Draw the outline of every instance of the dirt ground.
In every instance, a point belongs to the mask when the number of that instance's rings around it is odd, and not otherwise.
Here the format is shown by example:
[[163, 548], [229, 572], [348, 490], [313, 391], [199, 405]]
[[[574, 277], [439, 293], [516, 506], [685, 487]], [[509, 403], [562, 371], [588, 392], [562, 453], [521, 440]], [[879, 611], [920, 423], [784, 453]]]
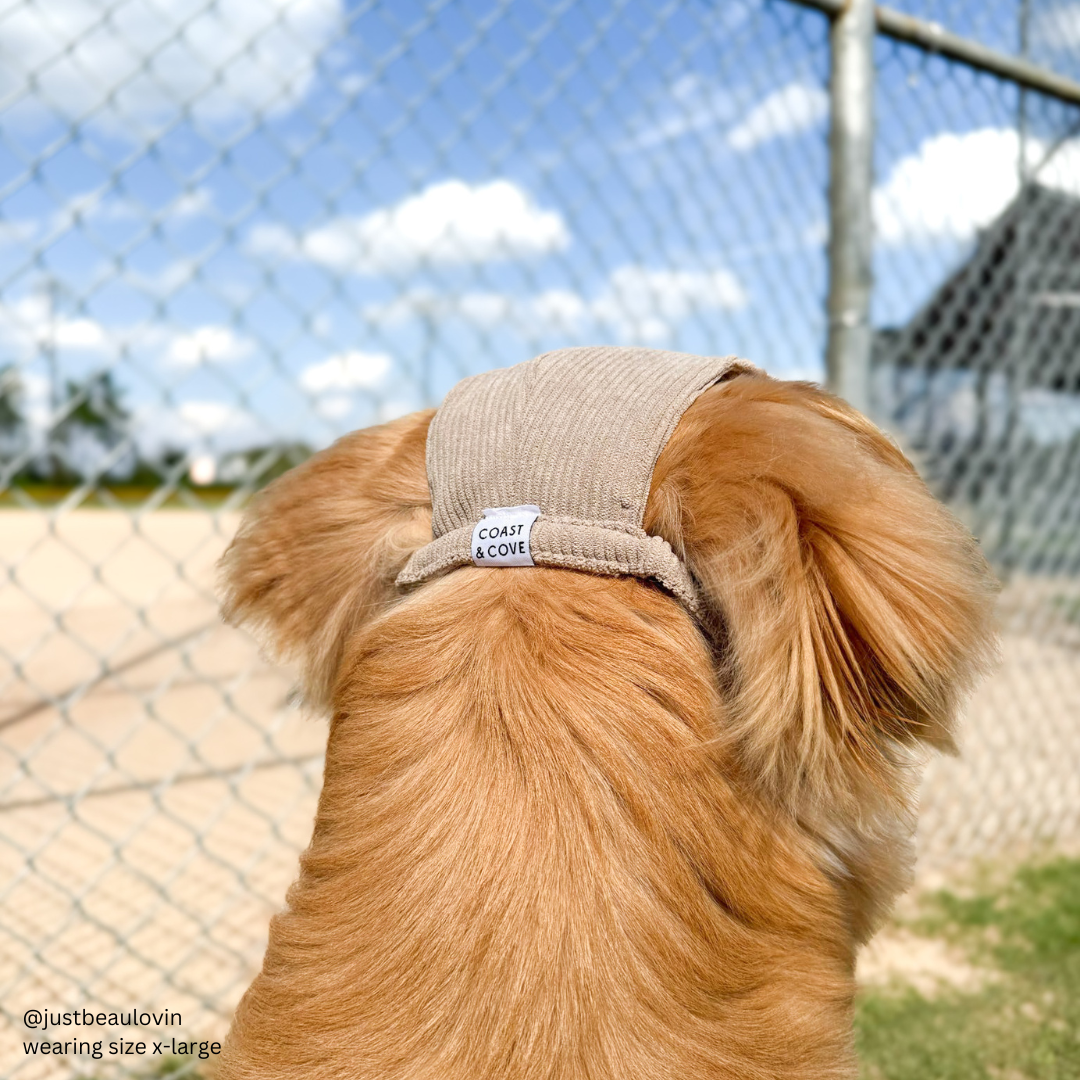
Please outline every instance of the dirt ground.
[[[44, 514], [0, 510], [0, 774], [0, 1029], [0, 1075], [24, 1080], [101, 1071], [102, 1061], [26, 1058], [22, 1048], [24, 1010], [146, 1006], [179, 1011], [187, 1036], [219, 1036], [240, 993], [259, 964], [269, 916], [280, 904], [310, 830], [320, 777], [325, 726], [289, 706], [290, 678], [267, 664], [247, 637], [218, 623], [212, 570], [237, 519], [177, 509], [136, 516], [104, 510], [70, 513], [54, 521]], [[1077, 597], [1076, 582], [1013, 581], [1003, 594], [1003, 668], [970, 706], [962, 759], [933, 762], [923, 788], [922, 864], [927, 880], [965, 859], [1040, 838], [1080, 834], [1080, 630], [1062, 615]], [[886, 942], [862, 967], [872, 980], [896, 963], [914, 963], [949, 978], [978, 978], [929, 946]]]
[[188, 1035], [215, 1035], [259, 962], [269, 916], [280, 904], [310, 830], [320, 778], [324, 727], [288, 706], [290, 679], [264, 662], [248, 637], [220, 624], [213, 595], [213, 568], [237, 520], [183, 511], [164, 511], [138, 518], [108, 511], [82, 511], [59, 518], [52, 533], [45, 514], [0, 511], [0, 550], [11, 575], [0, 586], [0, 906], [0, 976], [4, 1033], [0, 1075], [23, 1078], [69, 1075], [80, 1063], [25, 1059], [20, 1041], [24, 1009], [151, 1006], [180, 1011]]

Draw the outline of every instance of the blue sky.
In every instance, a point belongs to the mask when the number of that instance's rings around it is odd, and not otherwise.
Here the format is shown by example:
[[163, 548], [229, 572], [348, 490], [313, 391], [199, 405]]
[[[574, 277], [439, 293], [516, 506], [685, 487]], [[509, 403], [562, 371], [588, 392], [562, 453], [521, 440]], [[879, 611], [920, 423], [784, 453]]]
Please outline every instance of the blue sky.
[[[44, 425], [51, 362], [64, 378], [112, 367], [135, 414], [136, 438], [147, 451], [168, 442], [210, 452], [283, 437], [323, 444], [340, 432], [437, 400], [461, 376], [571, 343], [617, 341], [718, 353], [738, 352], [781, 376], [821, 377], [824, 336], [828, 26], [821, 14], [781, 2], [553, 2], [477, 0], [359, 4], [351, 0], [60, 0], [28, 4], [0, 8], [0, 347], [22, 370], [32, 419]], [[888, 42], [879, 42], [875, 216], [878, 232], [874, 317], [879, 326], [907, 318], [1016, 191], [1016, 91]], [[1080, 3], [1039, 6], [1031, 40], [1065, 71], [1080, 51]], [[953, 25], [1008, 49], [1016, 42], [1010, 6], [969, 1], [949, 5]], [[1029, 157], [1038, 158], [1074, 116], [1039, 102], [1033, 110]], [[1043, 172], [1054, 186], [1080, 191], [1080, 150], [1067, 141]]]

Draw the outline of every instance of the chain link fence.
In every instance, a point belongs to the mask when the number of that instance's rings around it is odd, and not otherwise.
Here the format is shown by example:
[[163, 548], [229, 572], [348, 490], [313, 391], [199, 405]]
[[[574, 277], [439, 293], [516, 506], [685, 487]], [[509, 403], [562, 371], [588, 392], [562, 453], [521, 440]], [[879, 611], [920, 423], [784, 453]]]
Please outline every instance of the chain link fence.
[[[217, 1036], [261, 957], [269, 915], [279, 907], [311, 830], [325, 729], [292, 707], [289, 680], [216, 617], [212, 570], [251, 491], [343, 432], [434, 403], [462, 376], [574, 342], [614, 341], [747, 356], [779, 376], [823, 380], [827, 336], [830, 22], [838, 5], [741, 0], [724, 3], [290, 0], [8, 0], [0, 9], [0, 875], [0, 999], [13, 1053], [0, 1067], [9, 1076], [108, 1075], [118, 1061], [84, 1046], [53, 1060], [23, 1053], [25, 1009], [156, 1006], [181, 1013], [185, 1037]], [[1004, 666], [971, 707], [964, 759], [932, 765], [924, 794], [923, 853], [927, 867], [1042, 839], [1071, 842], [1080, 829], [1080, 107], [884, 35], [877, 36], [871, 408], [980, 537], [1003, 578]], [[1080, 75], [1080, 6], [999, 0], [904, 4], [908, 15], [1071, 78]]]
[[[1015, 842], [1075, 842], [1080, 830], [1080, 257], [1080, 108], [987, 73], [973, 71], [881, 35], [874, 44], [877, 76], [874, 213], [873, 406], [878, 419], [900, 439], [934, 488], [974, 530], [1001, 579], [1002, 668], [969, 710], [961, 760], [932, 762], [924, 788], [921, 830], [924, 866], [994, 852]], [[1020, 53], [1070, 78], [1080, 74], [1080, 7], [1043, 3], [966, 5], [954, 2], [904, 4], [907, 13], [934, 18], [1007, 53]]]

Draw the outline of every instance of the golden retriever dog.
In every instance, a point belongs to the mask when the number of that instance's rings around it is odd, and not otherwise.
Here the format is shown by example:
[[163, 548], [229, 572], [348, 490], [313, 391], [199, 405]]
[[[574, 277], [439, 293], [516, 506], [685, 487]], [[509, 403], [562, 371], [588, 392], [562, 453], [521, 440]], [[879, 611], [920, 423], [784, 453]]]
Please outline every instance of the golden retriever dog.
[[667, 539], [699, 583], [710, 612], [704, 624], [651, 581], [549, 568], [462, 568], [405, 591], [394, 583], [408, 557], [433, 537], [424, 447], [431, 411], [351, 434], [270, 485], [254, 502], [222, 564], [227, 618], [258, 632], [277, 657], [297, 663], [309, 702], [331, 715], [323, 785], [312, 838], [282, 912], [272, 920], [264, 966], [239, 1005], [220, 1063], [221, 1080], [808, 1080], [856, 1076], [852, 1029], [855, 956], [907, 882], [913, 857], [913, 787], [924, 748], [951, 750], [958, 708], [994, 655], [993, 580], [971, 536], [933, 499], [903, 454], [864, 417], [818, 387], [745, 373], [709, 388], [687, 409], [654, 468], [644, 528]]

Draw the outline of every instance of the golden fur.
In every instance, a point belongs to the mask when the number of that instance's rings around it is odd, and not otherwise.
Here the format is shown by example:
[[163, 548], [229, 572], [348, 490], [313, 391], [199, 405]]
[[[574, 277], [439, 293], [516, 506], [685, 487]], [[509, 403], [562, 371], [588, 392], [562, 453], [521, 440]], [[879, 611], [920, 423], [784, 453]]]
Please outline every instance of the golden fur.
[[705, 392], [686, 413], [655, 468], [645, 528], [670, 539], [708, 596], [711, 625], [701, 629], [667, 593], [647, 582], [554, 569], [460, 569], [402, 596], [393, 580], [411, 553], [430, 539], [430, 504], [423, 459], [429, 412], [350, 435], [271, 485], [256, 501], [223, 563], [228, 618], [258, 628], [277, 655], [298, 662], [309, 699], [332, 714], [318, 818], [285, 911], [274, 918], [263, 968], [240, 1004], [221, 1064], [222, 1080], [585, 1080], [854, 1077], [851, 1023], [854, 955], [905, 882], [911, 858], [910, 788], [919, 744], [949, 749], [958, 705], [993, 654], [992, 579], [973, 541], [929, 494], [901, 453], [865, 419], [816, 387], [744, 374]]

